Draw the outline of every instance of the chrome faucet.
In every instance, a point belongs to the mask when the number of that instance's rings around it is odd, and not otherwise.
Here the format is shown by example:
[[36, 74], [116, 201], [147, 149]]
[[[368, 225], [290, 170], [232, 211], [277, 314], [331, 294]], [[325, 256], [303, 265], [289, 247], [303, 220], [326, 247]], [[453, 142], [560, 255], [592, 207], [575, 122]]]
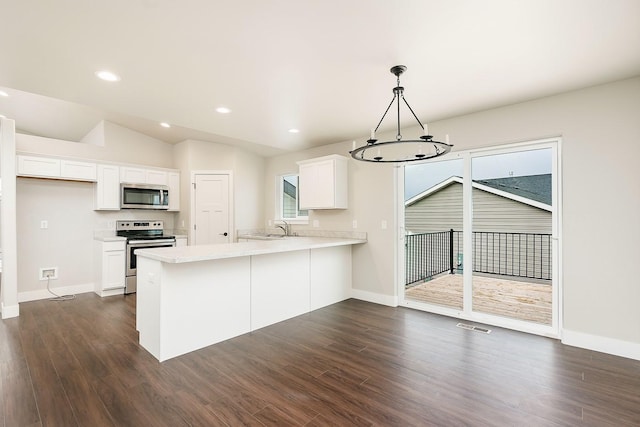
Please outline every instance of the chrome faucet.
[[276, 225], [276, 227], [282, 229], [284, 233], [285, 236], [289, 236], [290, 234], [290, 225], [284, 220], [281, 221], [285, 224], [283, 225]]

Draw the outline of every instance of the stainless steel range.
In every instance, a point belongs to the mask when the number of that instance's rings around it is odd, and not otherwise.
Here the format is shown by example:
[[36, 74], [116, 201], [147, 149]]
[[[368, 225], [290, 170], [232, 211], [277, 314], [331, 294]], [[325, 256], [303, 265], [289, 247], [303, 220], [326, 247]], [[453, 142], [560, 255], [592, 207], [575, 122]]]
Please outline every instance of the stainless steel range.
[[117, 236], [126, 237], [127, 241], [126, 248], [126, 281], [125, 294], [135, 293], [137, 288], [136, 273], [136, 259], [135, 250], [143, 248], [150, 248], [171, 247], [175, 246], [175, 237], [173, 236], [164, 234], [164, 224], [162, 220], [127, 220], [116, 222], [116, 232]]

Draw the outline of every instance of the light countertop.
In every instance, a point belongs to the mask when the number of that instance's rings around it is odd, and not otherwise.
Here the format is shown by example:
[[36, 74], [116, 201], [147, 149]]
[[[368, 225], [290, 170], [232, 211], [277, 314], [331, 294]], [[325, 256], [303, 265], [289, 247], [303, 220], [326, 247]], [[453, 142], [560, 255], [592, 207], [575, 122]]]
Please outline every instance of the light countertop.
[[292, 251], [324, 248], [338, 246], [360, 244], [366, 243], [366, 239], [323, 237], [290, 237], [276, 240], [256, 240], [247, 242], [222, 244], [189, 246], [166, 248], [138, 249], [135, 255], [167, 263], [185, 263], [239, 257], [250, 256]]

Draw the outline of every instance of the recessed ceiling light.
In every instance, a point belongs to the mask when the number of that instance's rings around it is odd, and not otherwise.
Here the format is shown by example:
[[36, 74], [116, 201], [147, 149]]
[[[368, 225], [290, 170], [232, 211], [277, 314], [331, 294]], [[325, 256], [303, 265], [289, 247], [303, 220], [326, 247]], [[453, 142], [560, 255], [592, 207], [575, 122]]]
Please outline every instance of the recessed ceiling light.
[[106, 70], [101, 70], [103, 71], [98, 71], [95, 73], [97, 77], [103, 80], [110, 82], [115, 82], [120, 81], [120, 77], [117, 75], [111, 72]]
[[165, 128], [169, 128], [172, 126], [169, 123], [165, 122], [161, 122], [160, 125], [161, 126]]
[[290, 133], [299, 133], [299, 130], [295, 128], [292, 128], [287, 131]]
[[8, 97], [10, 95], [7, 92], [0, 90], [0, 96], [4, 97]]
[[227, 114], [231, 112], [231, 109], [230, 109], [226, 107], [218, 107], [217, 109], [216, 107], [216, 112], [220, 113], [221, 114]]

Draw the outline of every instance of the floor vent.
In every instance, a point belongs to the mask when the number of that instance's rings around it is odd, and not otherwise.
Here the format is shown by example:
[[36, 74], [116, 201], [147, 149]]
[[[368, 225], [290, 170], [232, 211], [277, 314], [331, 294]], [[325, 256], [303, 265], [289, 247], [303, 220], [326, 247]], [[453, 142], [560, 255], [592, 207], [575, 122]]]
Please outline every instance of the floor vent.
[[476, 331], [481, 332], [487, 334], [491, 333], [491, 330], [486, 328], [471, 325], [462, 323], [458, 323], [456, 326], [463, 329]]

